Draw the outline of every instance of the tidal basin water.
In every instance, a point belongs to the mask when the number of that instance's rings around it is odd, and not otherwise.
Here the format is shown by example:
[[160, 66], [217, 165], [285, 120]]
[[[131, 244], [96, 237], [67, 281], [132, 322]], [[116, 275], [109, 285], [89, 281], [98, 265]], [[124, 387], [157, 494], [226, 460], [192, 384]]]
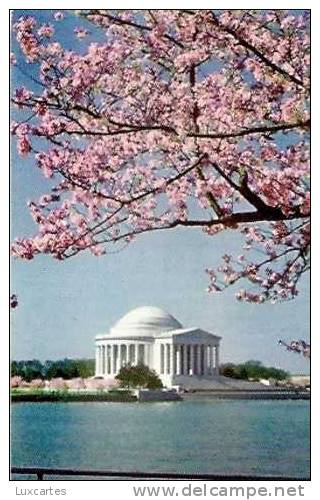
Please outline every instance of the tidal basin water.
[[275, 475], [308, 477], [310, 473], [309, 453], [310, 449], [309, 428], [309, 402], [299, 401], [216, 400], [204, 398], [179, 402], [139, 403], [17, 403], [12, 405], [11, 432], [11, 466], [37, 466], [48, 467], [152, 471], [191, 473]]

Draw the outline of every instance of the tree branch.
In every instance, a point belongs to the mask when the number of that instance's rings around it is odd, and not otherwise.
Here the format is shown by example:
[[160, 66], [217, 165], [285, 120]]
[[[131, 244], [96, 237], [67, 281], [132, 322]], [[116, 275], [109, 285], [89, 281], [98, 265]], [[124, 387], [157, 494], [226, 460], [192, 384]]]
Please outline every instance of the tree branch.
[[269, 59], [258, 49], [249, 42], [241, 37], [236, 31], [221, 24], [219, 20], [213, 12], [211, 13], [214, 24], [237, 40], [239, 43], [241, 45], [248, 50], [256, 55], [260, 60], [274, 71], [280, 74], [286, 78], [290, 80], [296, 84], [303, 87], [304, 85], [303, 81], [297, 78], [282, 68], [278, 66]]
[[[95, 15], [109, 19], [112, 22], [120, 26], [128, 26], [137, 29], [141, 31], [147, 31], [149, 32], [153, 30], [153, 28], [149, 26], [140, 24], [136, 22], [132, 21], [124, 20], [107, 13], [106, 10], [102, 12], [98, 10], [97, 11], [93, 11], [88, 14], [84, 14], [83, 17], [87, 18], [90, 21], [87, 16], [93, 16]], [[165, 33], [164, 37], [168, 40], [176, 45], [180, 48], [184, 48], [184, 45], [173, 37]]]

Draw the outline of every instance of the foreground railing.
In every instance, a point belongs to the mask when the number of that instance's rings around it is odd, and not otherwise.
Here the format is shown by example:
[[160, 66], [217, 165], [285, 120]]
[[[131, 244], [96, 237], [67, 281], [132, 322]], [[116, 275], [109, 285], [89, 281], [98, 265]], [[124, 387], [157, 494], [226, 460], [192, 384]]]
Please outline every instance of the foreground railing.
[[267, 476], [243, 475], [231, 475], [209, 474], [185, 474], [166, 472], [149, 472], [127, 471], [101, 470], [69, 469], [63, 469], [35, 467], [11, 467], [11, 474], [28, 475], [33, 475], [37, 476], [37, 480], [43, 480], [45, 476], [84, 476], [99, 477], [120, 478], [136, 480], [195, 480], [222, 481], [306, 481], [311, 479], [304, 477]]

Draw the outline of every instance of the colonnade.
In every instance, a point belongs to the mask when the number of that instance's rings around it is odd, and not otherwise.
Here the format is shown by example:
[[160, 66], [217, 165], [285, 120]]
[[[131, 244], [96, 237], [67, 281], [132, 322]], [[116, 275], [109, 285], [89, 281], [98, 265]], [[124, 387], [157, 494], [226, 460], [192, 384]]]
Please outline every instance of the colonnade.
[[219, 346], [215, 345], [199, 344], [184, 344], [178, 345], [166, 343], [162, 343], [160, 346], [160, 375], [209, 375], [218, 374], [219, 362]]
[[137, 365], [138, 363], [142, 363], [148, 365], [150, 361], [150, 344], [142, 343], [136, 343], [132, 344], [128, 343], [119, 343], [115, 344], [96, 345], [96, 375], [114, 375], [118, 373], [121, 367], [127, 364]]
[[[101, 376], [115, 376], [123, 366], [128, 364], [135, 365], [142, 363], [152, 368], [154, 367], [160, 375], [196, 375], [201, 376], [218, 374], [219, 364], [219, 346], [211, 344], [175, 344], [162, 342], [158, 344], [152, 344], [153, 349], [156, 349], [155, 355], [151, 356], [151, 344], [139, 342], [129, 343], [101, 344], [96, 346], [96, 375]], [[151, 363], [151, 358], [153, 358], [154, 363]]]

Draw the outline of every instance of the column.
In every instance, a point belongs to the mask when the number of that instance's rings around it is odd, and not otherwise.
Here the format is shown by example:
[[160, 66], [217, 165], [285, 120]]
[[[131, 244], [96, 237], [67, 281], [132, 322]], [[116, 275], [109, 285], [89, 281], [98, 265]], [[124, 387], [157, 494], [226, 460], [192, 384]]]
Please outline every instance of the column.
[[174, 375], [176, 374], [176, 363], [175, 350], [176, 346], [173, 344], [171, 344], [171, 374]]
[[110, 344], [110, 374], [113, 374], [113, 346], [114, 345]]
[[204, 345], [204, 374], [207, 375], [210, 373], [209, 368], [208, 355], [209, 357], [209, 347], [208, 345]]
[[108, 343], [106, 346], [106, 374], [109, 375], [110, 373], [110, 346]]
[[121, 365], [122, 367], [126, 365], [127, 365], [128, 361], [129, 350], [128, 349], [128, 345], [126, 342], [122, 347], [122, 360]]
[[117, 369], [116, 358], [116, 352], [117, 346], [114, 344], [113, 343], [112, 349], [113, 353], [112, 358], [113, 362], [112, 366], [112, 370], [113, 374], [116, 374]]
[[212, 374], [211, 365], [211, 345], [208, 345], [207, 348], [207, 374], [210, 375]]
[[170, 344], [166, 344], [166, 356], [167, 368], [166, 373], [169, 374], [170, 374], [172, 369], [171, 364], [171, 350], [170, 352], [171, 347]]
[[165, 373], [164, 370], [164, 344], [160, 343], [159, 347], [160, 349], [160, 374], [164, 374]]
[[121, 367], [120, 361], [121, 357], [121, 344], [119, 343], [117, 344], [117, 348], [116, 365], [116, 373], [118, 373]]
[[126, 344], [125, 343], [124, 348], [123, 362], [122, 366], [125, 366], [127, 364], [128, 354], [128, 345]]
[[143, 364], [146, 365], [147, 363], [147, 345], [145, 344], [143, 344]]
[[102, 345], [101, 350], [102, 354], [101, 355], [101, 374], [103, 375], [105, 372], [105, 347], [106, 346]]
[[196, 345], [194, 345], [194, 374], [197, 375], [198, 373], [198, 346]]
[[183, 345], [181, 345], [179, 346], [180, 354], [180, 368], [179, 366], [180, 375], [183, 375], [184, 373], [183, 369], [184, 367], [184, 363], [183, 358], [184, 354]]
[[190, 372], [189, 372], [192, 376], [194, 373], [194, 345], [190, 345]]
[[124, 344], [119, 344], [118, 348], [119, 352], [118, 351], [119, 357], [119, 369], [121, 369], [122, 365], [123, 358], [122, 356], [123, 350], [122, 345]]
[[110, 345], [109, 343], [106, 347], [106, 374], [110, 375], [111, 371], [110, 354]]
[[201, 375], [202, 374], [201, 367], [201, 353], [202, 349], [201, 348], [201, 344], [198, 344], [198, 349], [197, 347], [198, 352], [197, 355], [198, 353], [197, 366], [197, 371], [198, 375]]
[[203, 343], [201, 346], [201, 354], [202, 370], [202, 375], [204, 376], [206, 373], [206, 368], [205, 370], [206, 365], [205, 361], [206, 351], [206, 347]]
[[125, 363], [126, 357], [126, 349], [125, 344], [121, 344], [120, 349], [120, 367], [123, 367]]
[[136, 365], [138, 364], [138, 344], [134, 344], [134, 359], [133, 364]]
[[210, 375], [213, 375], [213, 361], [212, 357], [213, 347], [212, 345], [209, 345], [209, 371]]
[[122, 366], [125, 366], [128, 362], [128, 344], [126, 344], [125, 343], [124, 348], [123, 362]]
[[108, 374], [109, 373], [108, 369], [109, 365], [109, 344], [106, 344], [105, 347], [105, 374]]
[[181, 374], [181, 356], [180, 345], [177, 345], [176, 348], [176, 374], [179, 375]]
[[109, 346], [107, 343], [105, 346], [105, 374], [107, 375], [109, 372]]
[[183, 346], [183, 369], [182, 367], [183, 373], [184, 375], [188, 375], [188, 361], [187, 350], [187, 346], [185, 343]]
[[207, 373], [207, 347], [204, 343], [203, 348], [203, 375], [206, 375]]
[[215, 349], [215, 374], [218, 375], [219, 373], [219, 346], [217, 345]]
[[211, 359], [212, 369], [212, 373], [213, 375], [216, 374], [215, 361], [215, 357], [216, 347], [214, 346], [212, 346]]
[[167, 344], [163, 344], [163, 373], [166, 374], [167, 374], [167, 352], [166, 347], [167, 349]]
[[108, 345], [105, 345], [105, 368], [104, 373], [107, 374], [108, 372]]
[[140, 355], [138, 357], [138, 361], [143, 364], [145, 364], [145, 348], [144, 344], [139, 344], [139, 348], [138, 353], [140, 349]]
[[213, 356], [213, 352], [214, 348], [211, 344], [210, 349], [210, 356], [209, 360], [210, 364], [210, 374], [213, 375], [214, 373], [214, 369]]
[[149, 356], [150, 358], [149, 344], [145, 344], [144, 347], [144, 363], [146, 366], [150, 366], [150, 361]]

